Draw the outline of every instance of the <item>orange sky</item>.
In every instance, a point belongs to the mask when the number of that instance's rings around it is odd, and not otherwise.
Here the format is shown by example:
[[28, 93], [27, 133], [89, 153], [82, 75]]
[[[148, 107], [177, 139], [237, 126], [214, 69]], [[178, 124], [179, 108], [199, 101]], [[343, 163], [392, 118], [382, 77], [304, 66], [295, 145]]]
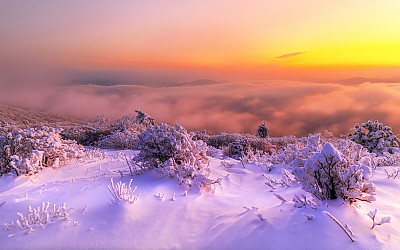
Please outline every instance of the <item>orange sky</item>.
[[102, 0], [15, 0], [0, 2], [0, 103], [88, 118], [103, 113], [115, 118], [139, 108], [152, 115], [158, 120], [172, 123], [177, 122], [191, 129], [206, 129], [211, 131], [252, 132], [261, 120], [266, 120], [275, 135], [290, 134], [302, 135], [327, 129], [338, 133], [347, 133], [355, 122], [363, 122], [369, 119], [378, 119], [398, 130], [398, 119], [400, 71], [400, 0], [394, 0], [142, 0], [116, 1]]
[[370, 77], [397, 77], [400, 64], [400, 0], [377, 0], [291, 0], [217, 1], [211, 0], [197, 1], [193, 0], [177, 1], [150, 0], [142, 1], [67, 1], [39, 0], [35, 1], [1, 1], [0, 6], [0, 51], [2, 55], [0, 65], [9, 67], [42, 63], [66, 69], [93, 70], [133, 70], [144, 69], [186, 71], [201, 71], [204, 78], [210, 76], [227, 80], [256, 79], [329, 79], [359, 76]]

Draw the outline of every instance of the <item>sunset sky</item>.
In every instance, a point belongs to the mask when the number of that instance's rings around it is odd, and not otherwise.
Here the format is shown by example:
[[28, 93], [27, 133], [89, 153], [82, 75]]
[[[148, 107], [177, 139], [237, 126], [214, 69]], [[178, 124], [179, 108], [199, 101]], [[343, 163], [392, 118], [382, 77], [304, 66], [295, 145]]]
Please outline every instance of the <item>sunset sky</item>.
[[[184, 0], [149, 0], [137, 1], [69, 0], [0, 1], [0, 86], [4, 87], [0, 102], [33, 107], [43, 110], [68, 113], [83, 108], [86, 99], [98, 104], [86, 109], [86, 115], [104, 112], [108, 114], [120, 114], [137, 106], [165, 118], [177, 109], [176, 104], [164, 100], [177, 91], [132, 89], [131, 98], [121, 102], [127, 94], [111, 87], [118, 85], [140, 85], [146, 87], [160, 87], [203, 79], [208, 79], [225, 82], [246, 82], [238, 93], [224, 86], [225, 98], [239, 102], [247, 98], [256, 98], [248, 102], [253, 104], [275, 96], [258, 96], [258, 91], [250, 90], [248, 83], [255, 81], [303, 81], [311, 92], [300, 91], [298, 96], [286, 96], [291, 104], [294, 97], [303, 101], [307, 107], [296, 118], [306, 124], [308, 111], [317, 110], [325, 121], [327, 115], [339, 113], [343, 115], [348, 110], [356, 106], [352, 120], [341, 118], [347, 125], [355, 121], [355, 114], [362, 114], [363, 119], [369, 118], [367, 107], [372, 107], [379, 118], [399, 122], [392, 117], [399, 104], [400, 89], [396, 83], [400, 82], [400, 0], [254, 0], [250, 1]], [[201, 107], [201, 103], [219, 87], [205, 86], [198, 89], [180, 89], [179, 93], [185, 93]], [[326, 97], [337, 98], [344, 93], [349, 94], [338, 110], [327, 112], [318, 108], [336, 104], [326, 101]], [[299, 91], [298, 84], [280, 82], [283, 89], [265, 87], [256, 89], [267, 92], [273, 89], [276, 93], [284, 91]], [[252, 124], [264, 119], [261, 114], [254, 116], [254, 107], [246, 111], [245, 105], [236, 112], [245, 114], [237, 123], [252, 116]], [[158, 110], [147, 99], [152, 91], [157, 92], [158, 99], [164, 106]], [[387, 106], [380, 110], [375, 103], [364, 103], [378, 94]], [[79, 89], [75, 86], [90, 83], [109, 87]], [[350, 93], [364, 96], [363, 106], [351, 99]], [[227, 107], [221, 108], [218, 112], [237, 110], [231, 102]], [[276, 119], [289, 114], [268, 114], [267, 118]], [[388, 84], [360, 86], [365, 81]], [[272, 107], [283, 101], [277, 99], [276, 103], [268, 101], [265, 105]], [[328, 128], [342, 127], [332, 121]], [[206, 110], [202, 112], [201, 119], [209, 117]], [[249, 131], [242, 126], [231, 130]], [[313, 124], [312, 128], [323, 128], [317, 124]], [[81, 102], [78, 109], [75, 98]], [[219, 117], [212, 122], [217, 125]], [[142, 96], [134, 91], [146, 93]], [[308, 128], [302, 128], [303, 135]], [[289, 131], [296, 133], [295, 127]], [[64, 88], [55, 90], [49, 87]]]
[[1, 63], [6, 66], [35, 67], [50, 65], [68, 70], [103, 70], [116, 71], [142, 70], [199, 72], [192, 77], [212, 77], [232, 80], [241, 79], [319, 79], [361, 76], [394, 77], [400, 66], [400, 0], [377, 0], [290, 0], [236, 1], [193, 0], [177, 1], [154, 0], [138, 1], [68, 1], [48, 0], [26, 1], [15, 0], [0, 2], [0, 25]]

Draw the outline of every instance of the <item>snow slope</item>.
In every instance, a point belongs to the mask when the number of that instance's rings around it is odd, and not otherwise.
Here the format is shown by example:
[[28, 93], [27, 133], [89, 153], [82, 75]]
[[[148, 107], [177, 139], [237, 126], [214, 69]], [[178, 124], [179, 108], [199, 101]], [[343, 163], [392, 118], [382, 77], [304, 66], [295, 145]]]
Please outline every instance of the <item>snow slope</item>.
[[[290, 183], [289, 187], [277, 184], [272, 187], [265, 184], [267, 180], [264, 175], [278, 181], [282, 178], [281, 169], [288, 166], [273, 166], [271, 173], [254, 164], [245, 164], [229, 158], [223, 160], [221, 155], [211, 158], [212, 179], [222, 178], [221, 186], [217, 185], [214, 190], [190, 191], [186, 196], [182, 187], [177, 184], [175, 180], [158, 178], [154, 171], [131, 177], [127, 175], [129, 171], [124, 158], [118, 151], [107, 151], [108, 157], [102, 160], [92, 159], [82, 163], [74, 163], [55, 169], [48, 168], [33, 176], [22, 176], [18, 177], [7, 175], [0, 177], [0, 224], [18, 220], [17, 211], [27, 215], [29, 206], [36, 207], [41, 206], [44, 201], [58, 206], [65, 203], [69, 209], [69, 220], [57, 220], [50, 224], [34, 227], [34, 231], [29, 233], [16, 227], [8, 229], [0, 230], [0, 249], [7, 249], [398, 249], [400, 242], [400, 198], [397, 193], [400, 188], [400, 179], [388, 179], [384, 169], [390, 171], [391, 167], [375, 169], [372, 181], [377, 187], [376, 201], [372, 203], [363, 202], [351, 205], [343, 204], [339, 201], [330, 201], [299, 208], [294, 207], [293, 196], [305, 194], [310, 201], [311, 195], [303, 191], [298, 183]], [[107, 187], [110, 183], [110, 179], [127, 183], [133, 178], [133, 186], [137, 186], [136, 194], [141, 194], [136, 203], [125, 202], [115, 203], [111, 201], [112, 196]], [[391, 216], [391, 223], [381, 225], [371, 229], [372, 221], [366, 214], [378, 207], [377, 221], [384, 216]], [[344, 231], [323, 212], [328, 211], [351, 230], [355, 242], [351, 241]], [[134, 155], [134, 151], [123, 151], [129, 155]], [[274, 193], [287, 201], [282, 201]]]

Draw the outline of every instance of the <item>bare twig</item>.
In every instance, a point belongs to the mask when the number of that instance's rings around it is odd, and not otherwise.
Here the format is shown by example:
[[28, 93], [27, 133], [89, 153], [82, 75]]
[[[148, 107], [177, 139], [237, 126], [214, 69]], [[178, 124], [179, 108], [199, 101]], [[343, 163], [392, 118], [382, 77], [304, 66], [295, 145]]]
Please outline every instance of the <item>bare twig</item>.
[[125, 153], [124, 155], [125, 159], [130, 171], [130, 175], [133, 176], [132, 164], [130, 164], [126, 155]]
[[351, 235], [341, 223], [330, 213], [326, 211], [323, 211], [324, 215], [325, 214], [338, 224], [339, 226], [346, 234], [351, 240], [352, 242], [356, 242], [355, 241]]
[[282, 203], [285, 203], [289, 201], [287, 200], [282, 196], [276, 193], [272, 193], [280, 200], [281, 200]]

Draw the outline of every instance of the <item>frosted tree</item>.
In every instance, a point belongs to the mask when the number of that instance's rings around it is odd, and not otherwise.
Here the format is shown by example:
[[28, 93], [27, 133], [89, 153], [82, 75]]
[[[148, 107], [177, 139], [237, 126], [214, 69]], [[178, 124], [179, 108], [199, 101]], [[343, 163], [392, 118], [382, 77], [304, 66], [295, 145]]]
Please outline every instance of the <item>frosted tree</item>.
[[369, 152], [381, 155], [386, 152], [391, 153], [398, 152], [400, 145], [400, 141], [394, 134], [391, 127], [387, 126], [383, 126], [383, 124], [376, 120], [376, 121], [369, 120], [369, 121], [362, 123], [360, 127], [359, 123], [354, 125], [353, 132], [348, 135], [348, 138], [353, 141], [360, 144], [369, 150]]
[[256, 131], [256, 136], [260, 137], [261, 138], [265, 138], [269, 136], [269, 129], [266, 124], [264, 120], [258, 127]]
[[[306, 160], [301, 161], [299, 160], [294, 166], [293, 173], [298, 181], [301, 183], [303, 189], [314, 195], [317, 199], [322, 200], [342, 198], [343, 200], [353, 202], [357, 200], [374, 201], [375, 187], [372, 183], [365, 183], [364, 170], [367, 167], [360, 163], [350, 164], [336, 148], [330, 143], [326, 143], [323, 147], [321, 151], [314, 154]], [[366, 196], [365, 194], [370, 194]]]

